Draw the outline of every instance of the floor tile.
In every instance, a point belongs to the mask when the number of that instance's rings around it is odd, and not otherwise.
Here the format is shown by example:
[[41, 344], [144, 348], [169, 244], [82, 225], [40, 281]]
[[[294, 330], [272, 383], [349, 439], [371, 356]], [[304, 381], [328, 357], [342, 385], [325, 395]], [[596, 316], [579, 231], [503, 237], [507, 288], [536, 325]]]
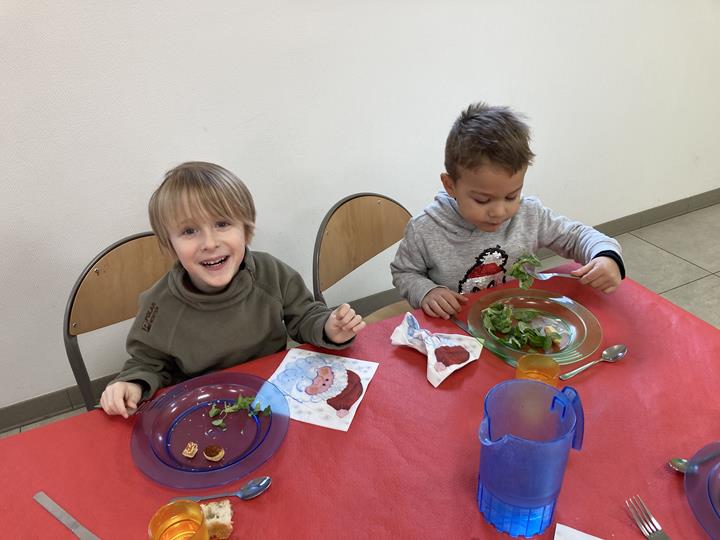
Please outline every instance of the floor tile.
[[560, 256], [556, 255], [549, 256], [551, 257], [541, 259], [541, 263], [540, 270], [547, 270], [566, 263], [571, 261]]
[[632, 231], [633, 234], [710, 272], [720, 272], [720, 209], [720, 205], [715, 205]]
[[640, 238], [636, 237], [633, 232], [616, 237], [622, 247], [627, 276], [655, 292], [662, 293], [703, 277], [710, 274], [707, 271], [657, 247]]
[[68, 411], [36, 422], [21, 427], [20, 430], [22, 432], [54, 422], [62, 419], [71, 417], [86, 412], [85, 408]]
[[720, 328], [720, 276], [716, 275], [710, 275], [662, 294], [665, 298], [718, 328]]

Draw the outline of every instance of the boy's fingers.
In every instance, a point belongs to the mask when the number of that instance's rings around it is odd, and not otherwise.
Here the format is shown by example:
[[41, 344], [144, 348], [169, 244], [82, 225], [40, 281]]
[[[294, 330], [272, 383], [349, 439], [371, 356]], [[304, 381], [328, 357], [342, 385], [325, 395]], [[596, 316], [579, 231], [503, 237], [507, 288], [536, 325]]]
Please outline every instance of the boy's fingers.
[[124, 418], [128, 418], [128, 414], [125, 405], [124, 397], [123, 393], [114, 393], [113, 398], [113, 409], [115, 414], [121, 414]]
[[355, 313], [354, 310], [351, 309], [344, 315], [340, 321], [340, 324], [344, 327], [346, 327], [351, 324], [358, 318], [361, 317]]
[[[444, 319], [448, 319], [449, 315], [447, 311], [443, 305], [439, 300], [437, 303], [436, 301], [436, 306], [435, 310], [439, 317], [443, 318]], [[443, 302], [446, 306], [448, 304], [447, 303], [443, 298]]]
[[588, 264], [576, 269], [571, 271], [570, 274], [578, 277], [581, 277], [589, 273], [592, 268], [591, 263], [588, 263]]
[[456, 299], [452, 296], [450, 299], [446, 298], [443, 298], [440, 304], [441, 309], [445, 312], [448, 316], [455, 313], [459, 310], [460, 306]]
[[462, 294], [457, 292], [451, 291], [453, 295], [456, 300], [462, 303], [467, 303], [469, 300], [469, 298]]
[[342, 328], [344, 330], [349, 331], [362, 322], [362, 317], [358, 315], [354, 315], [351, 319], [345, 322]]
[[338, 319], [344, 318], [350, 309], [351, 309], [349, 304], [345, 303], [344, 303], [339, 306], [338, 306], [334, 312], [334, 313]]
[[357, 333], [364, 329], [366, 327], [366, 323], [363, 321], [361, 321], [358, 325], [352, 328], [352, 332]]
[[436, 314], [428, 302], [422, 305], [422, 307], [423, 311], [429, 316], [434, 317], [438, 317], [438, 315]]

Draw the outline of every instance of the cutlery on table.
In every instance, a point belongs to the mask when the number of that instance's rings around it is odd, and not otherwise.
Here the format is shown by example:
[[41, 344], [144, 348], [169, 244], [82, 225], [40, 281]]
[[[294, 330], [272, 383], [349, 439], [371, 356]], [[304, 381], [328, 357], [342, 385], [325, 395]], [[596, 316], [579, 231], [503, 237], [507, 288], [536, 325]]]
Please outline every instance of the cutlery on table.
[[626, 355], [627, 351], [627, 347], [623, 344], [616, 344], [605, 349], [602, 353], [601, 358], [595, 360], [559, 376], [560, 380], [566, 380], [582, 372], [592, 366], [602, 361], [605, 361], [613, 363], [618, 361]]
[[673, 458], [667, 461], [667, 466], [670, 468], [682, 474], [686, 474], [688, 462], [685, 458]]
[[640, 497], [639, 495], [631, 497], [625, 501], [626, 506], [633, 520], [646, 538], [650, 540], [669, 540], [669, 536], [663, 531], [661, 526]]
[[451, 316], [450, 319], [455, 325], [464, 331], [469, 335], [474, 337], [467, 324], [453, 316]]
[[38, 491], [32, 498], [46, 509], [49, 513], [69, 529], [74, 535], [82, 540], [101, 540], [83, 526], [46, 494], [42, 491]]
[[564, 273], [542, 272], [537, 272], [525, 266], [524, 269], [527, 274], [531, 276], [535, 279], [542, 280], [546, 280], [550, 279], [554, 277], [563, 277], [568, 278], [579, 279], [579, 277], [571, 274]]
[[270, 476], [263, 476], [251, 480], [235, 492], [222, 493], [198, 496], [188, 496], [176, 497], [170, 500], [189, 500], [197, 502], [210, 499], [229, 497], [237, 497], [243, 500], [249, 500], [258, 496], [264, 492], [270, 487], [272, 480]]
[[471, 331], [468, 324], [460, 320], [453, 316], [451, 316], [450, 321], [454, 323], [458, 327], [464, 331], [472, 337], [476, 338], [483, 345], [485, 340], [477, 336]]
[[696, 473], [699, 468], [699, 466], [720, 457], [720, 452], [714, 452], [697, 461], [690, 467], [687, 459], [681, 458], [672, 458], [667, 463], [668, 467], [682, 474], [691, 473]]
[[[148, 408], [154, 402], [151, 400], [146, 400], [141, 402], [137, 408], [127, 407], [128, 412], [129, 416], [138, 415]], [[102, 407], [99, 403], [94, 406], [95, 409], [102, 409]]]

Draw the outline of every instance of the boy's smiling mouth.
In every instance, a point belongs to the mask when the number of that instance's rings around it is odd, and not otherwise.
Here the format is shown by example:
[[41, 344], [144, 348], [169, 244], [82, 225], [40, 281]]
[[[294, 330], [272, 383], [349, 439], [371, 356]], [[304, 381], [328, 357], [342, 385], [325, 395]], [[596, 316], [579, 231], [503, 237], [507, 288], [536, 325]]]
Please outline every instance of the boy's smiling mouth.
[[200, 262], [201, 265], [207, 268], [215, 268], [221, 265], [228, 260], [229, 256], [223, 256], [216, 259], [209, 260], [203, 261]]

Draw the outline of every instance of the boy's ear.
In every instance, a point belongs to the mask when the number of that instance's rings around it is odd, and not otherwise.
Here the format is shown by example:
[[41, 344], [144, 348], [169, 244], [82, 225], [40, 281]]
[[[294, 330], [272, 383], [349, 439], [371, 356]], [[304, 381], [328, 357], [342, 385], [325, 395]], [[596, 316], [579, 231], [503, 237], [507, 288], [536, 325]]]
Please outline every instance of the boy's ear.
[[447, 173], [441, 173], [441, 181], [446, 191], [451, 197], [455, 198], [455, 180]]

